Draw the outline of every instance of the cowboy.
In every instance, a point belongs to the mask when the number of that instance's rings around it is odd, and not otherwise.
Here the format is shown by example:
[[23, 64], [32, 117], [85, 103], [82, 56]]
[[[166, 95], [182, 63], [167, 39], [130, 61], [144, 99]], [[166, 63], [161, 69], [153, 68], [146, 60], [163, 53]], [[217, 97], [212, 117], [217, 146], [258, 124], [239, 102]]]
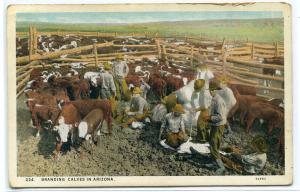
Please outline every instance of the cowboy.
[[208, 69], [208, 65], [206, 64], [200, 64], [199, 66], [198, 64], [197, 71], [197, 79], [201, 79], [205, 80], [205, 86], [204, 86], [207, 91], [209, 87], [209, 83], [210, 79], [213, 79], [214, 78], [214, 74]]
[[[228, 116], [229, 112], [234, 106], [236, 103], [237, 102], [232, 90], [228, 87], [227, 82], [228, 84], [229, 80], [226, 76], [221, 76], [219, 80], [220, 80], [220, 84], [221, 90], [218, 91], [218, 93], [223, 99], [225, 103], [226, 107], [226, 117]], [[231, 127], [227, 121], [227, 125], [226, 125], [229, 132], [230, 133], [232, 132]]]
[[184, 120], [182, 114], [186, 113], [185, 112], [183, 106], [180, 104], [176, 104], [171, 113], [168, 113], [163, 120], [162, 123], [160, 130], [159, 137], [159, 141], [161, 141], [163, 133], [165, 129], [167, 135], [166, 140], [166, 144], [173, 148], [178, 148], [182, 143], [186, 142], [187, 138], [186, 132], [185, 131]]
[[140, 81], [141, 84], [140, 87], [142, 91], [142, 96], [145, 100], [147, 97], [148, 92], [150, 89], [151, 88], [149, 84], [147, 83], [142, 79]]
[[205, 109], [206, 106], [201, 105], [201, 97], [202, 95], [200, 93], [204, 86], [205, 82], [205, 80], [201, 79], [199, 79], [195, 81], [194, 86], [194, 91], [191, 98], [191, 102], [194, 112], [195, 113], [199, 111], [201, 111], [199, 117], [198, 115], [197, 124], [197, 138], [196, 140], [202, 143], [203, 143], [207, 142], [209, 138], [209, 133], [208, 118], [208, 111], [206, 107]]
[[116, 110], [116, 116], [115, 114], [116, 122], [119, 123], [124, 123], [124, 119], [127, 115], [128, 110], [130, 107], [131, 95], [131, 91], [129, 90], [127, 90], [124, 95], [124, 97], [123, 102], [118, 102], [118, 104]]
[[130, 104], [129, 112], [127, 114], [128, 118], [127, 122], [123, 123], [121, 127], [126, 128], [131, 124], [136, 121], [141, 121], [145, 119], [148, 115], [149, 105], [145, 99], [141, 96], [142, 91], [141, 90], [139, 87], [135, 87], [133, 91], [133, 95]]
[[115, 83], [117, 91], [117, 98], [120, 100], [124, 95], [124, 94], [128, 88], [126, 83], [125, 78], [129, 72], [129, 68], [126, 62], [127, 61], [123, 61], [124, 57], [123, 55], [119, 54], [118, 56], [117, 54], [116, 60], [114, 63], [112, 71], [115, 79]]
[[217, 82], [211, 81], [209, 85], [210, 94], [212, 95], [212, 100], [210, 109], [210, 113], [208, 119], [209, 124], [211, 128], [210, 129], [210, 140], [209, 138], [210, 149], [212, 156], [215, 160], [219, 168], [217, 169], [216, 173], [218, 174], [222, 174], [225, 172], [225, 168], [220, 156], [219, 152], [225, 127], [227, 120], [226, 114], [227, 112], [225, 103], [221, 96], [216, 91], [221, 89], [218, 84]]
[[113, 77], [109, 72], [111, 69], [111, 65], [109, 63], [105, 63], [104, 66], [104, 72], [101, 73], [100, 76], [102, 80], [101, 88], [100, 91], [100, 95], [101, 99], [112, 99], [110, 98], [116, 96], [116, 87], [114, 82]]
[[204, 84], [202, 88], [198, 91], [199, 93], [199, 104], [201, 111], [203, 114], [207, 114], [209, 110], [209, 108], [211, 104], [212, 97], [209, 90], [209, 86], [210, 78], [211, 80], [214, 76], [213, 73], [209, 70], [208, 69], [206, 64], [201, 64], [198, 69], [197, 79], [203, 80], [201, 82], [202, 84], [204, 79]]

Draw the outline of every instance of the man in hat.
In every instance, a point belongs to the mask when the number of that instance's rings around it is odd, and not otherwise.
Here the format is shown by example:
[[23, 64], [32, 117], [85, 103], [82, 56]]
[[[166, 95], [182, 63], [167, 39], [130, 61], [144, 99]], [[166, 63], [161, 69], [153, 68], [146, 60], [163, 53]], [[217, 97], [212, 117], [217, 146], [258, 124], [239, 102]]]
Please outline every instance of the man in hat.
[[267, 150], [268, 146], [266, 140], [261, 136], [257, 136], [253, 138], [250, 148], [252, 149], [252, 153], [250, 153], [247, 155], [241, 155], [241, 158], [243, 166], [245, 172], [252, 174], [256, 174], [260, 172], [264, 168], [267, 161]]
[[129, 111], [130, 107], [131, 96], [132, 94], [130, 90], [128, 90], [124, 93], [124, 97], [122, 102], [118, 102], [118, 104], [116, 108], [116, 115], [114, 117], [117, 123], [124, 123], [124, 121], [127, 116], [127, 112]]
[[168, 113], [163, 120], [162, 123], [159, 135], [159, 141], [161, 141], [163, 132], [165, 130], [167, 135], [166, 142], [170, 147], [174, 148], [178, 148], [182, 143], [186, 142], [187, 138], [187, 136], [185, 131], [184, 120], [182, 114], [186, 113], [185, 112], [183, 106], [180, 104], [176, 104], [171, 113]]
[[113, 77], [109, 72], [111, 69], [111, 65], [109, 63], [105, 63], [104, 66], [104, 72], [101, 73], [100, 76], [102, 80], [101, 88], [100, 91], [100, 95], [101, 99], [112, 99], [110, 98], [116, 96], [116, 87], [114, 82]]
[[226, 106], [224, 101], [221, 96], [216, 92], [221, 89], [218, 83], [214, 81], [211, 81], [209, 85], [210, 94], [212, 95], [212, 99], [210, 111], [210, 116], [208, 117], [208, 121], [211, 128], [210, 131], [210, 137], [209, 141], [211, 154], [212, 156], [215, 160], [219, 168], [216, 172], [218, 174], [222, 174], [225, 172], [225, 168], [220, 156], [219, 152], [221, 145], [223, 135], [226, 123], [227, 123], [226, 110]]
[[195, 81], [194, 86], [194, 91], [192, 95], [191, 101], [193, 101], [191, 103], [195, 113], [199, 111], [201, 111], [197, 121], [197, 140], [203, 143], [207, 142], [209, 138], [209, 134], [208, 117], [208, 110], [209, 109], [205, 108], [209, 106], [203, 105], [203, 103], [201, 103], [202, 98], [201, 90], [203, 89], [205, 82], [205, 80], [201, 79], [199, 79]]
[[[200, 87], [202, 88], [200, 89], [198, 89], [199, 95], [199, 105], [201, 110], [202, 116], [205, 114], [207, 114], [209, 110], [209, 108], [211, 104], [212, 97], [209, 90], [209, 85], [210, 79], [214, 78], [214, 77], [213, 73], [209, 70], [206, 64], [201, 64], [198, 68], [197, 80], [201, 80], [201, 85], [204, 81], [204, 85]], [[203, 138], [202, 141], [205, 141], [205, 138]]]
[[[237, 102], [232, 90], [229, 88], [227, 84], [229, 81], [228, 77], [224, 76], [222, 76], [219, 78], [221, 90], [218, 91], [218, 93], [223, 99], [225, 103], [226, 107], [226, 117], [227, 117], [230, 110], [235, 106], [236, 102]], [[227, 121], [227, 125], [226, 125], [229, 132], [230, 133], [232, 132], [230, 124]]]
[[114, 62], [112, 71], [115, 79], [115, 81], [117, 92], [117, 96], [119, 100], [124, 96], [124, 94], [128, 89], [125, 79], [125, 78], [129, 72], [129, 68], [126, 62], [127, 61], [123, 61], [124, 57], [124, 56], [120, 54], [116, 56], [116, 61]]
[[151, 87], [149, 87], [151, 86], [147, 83], [141, 78], [140, 83], [140, 87], [142, 91], [142, 96], [145, 100], [147, 97], [148, 91], [149, 91]]
[[145, 99], [141, 96], [142, 91], [141, 90], [139, 87], [135, 87], [133, 91], [133, 95], [130, 104], [130, 108], [128, 113], [127, 114], [128, 118], [127, 122], [123, 123], [121, 127], [126, 128], [135, 121], [140, 121], [144, 120], [147, 116], [148, 115], [149, 105]]
[[214, 78], [214, 74], [208, 69], [208, 65], [206, 64], [202, 64], [204, 63], [200, 64], [199, 64], [197, 68], [197, 79], [201, 79], [205, 80], [205, 88], [207, 91], [209, 87], [209, 83], [210, 79], [213, 79]]

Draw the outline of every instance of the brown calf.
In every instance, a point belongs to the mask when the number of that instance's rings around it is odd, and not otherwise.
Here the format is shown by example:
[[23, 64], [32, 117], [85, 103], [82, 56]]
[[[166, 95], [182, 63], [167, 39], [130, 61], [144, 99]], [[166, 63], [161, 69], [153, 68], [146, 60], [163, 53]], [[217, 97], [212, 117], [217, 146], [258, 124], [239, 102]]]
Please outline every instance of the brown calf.
[[256, 102], [249, 106], [247, 113], [246, 124], [246, 131], [248, 134], [252, 126], [253, 122], [256, 118], [262, 119], [268, 122], [268, 134], [269, 136], [274, 128], [278, 128], [283, 129], [284, 127], [284, 117], [283, 112], [282, 112], [276, 107], [270, 104], [263, 102]]

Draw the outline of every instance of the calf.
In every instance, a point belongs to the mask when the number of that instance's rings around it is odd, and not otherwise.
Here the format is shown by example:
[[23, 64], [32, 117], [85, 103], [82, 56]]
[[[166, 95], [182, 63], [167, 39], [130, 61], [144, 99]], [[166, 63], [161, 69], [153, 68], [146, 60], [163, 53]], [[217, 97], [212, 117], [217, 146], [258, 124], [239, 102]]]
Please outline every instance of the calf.
[[232, 90], [236, 89], [240, 95], [251, 95], [256, 96], [256, 88], [252, 86], [243, 85], [239, 84], [228, 84], [228, 87], [232, 89]]
[[58, 135], [56, 145], [56, 150], [55, 148], [56, 153], [54, 154], [54, 158], [57, 159], [60, 153], [63, 142], [67, 142], [70, 132], [71, 134], [72, 139], [75, 134], [75, 128], [79, 126], [78, 125], [81, 119], [81, 116], [77, 109], [71, 102], [65, 104], [57, 117], [55, 121], [55, 125], [56, 125], [53, 129], [58, 131]]
[[97, 135], [100, 135], [100, 129], [103, 123], [104, 117], [103, 111], [100, 109], [95, 109], [90, 112], [83, 118], [79, 124], [78, 129], [80, 139], [81, 138], [87, 140], [91, 139], [94, 143], [95, 141], [95, 132], [98, 132]]
[[152, 74], [154, 75], [150, 77], [148, 85], [149, 84], [151, 88], [151, 91], [160, 98], [164, 97], [166, 95], [165, 92], [166, 88], [166, 84], [165, 80], [160, 77], [160, 75], [154, 74]]
[[35, 136], [39, 136], [40, 132], [42, 131], [41, 122], [51, 120], [53, 112], [54, 112], [58, 111], [57, 98], [54, 96], [52, 96], [31, 91], [30, 91], [26, 93], [27, 98], [26, 103], [28, 107], [31, 114], [33, 125], [35, 125], [37, 130], [37, 135]]
[[135, 86], [136, 87], [140, 87], [140, 82], [141, 78], [139, 76], [135, 75], [128, 75], [125, 79], [127, 84], [130, 85], [131, 84]]
[[229, 112], [228, 115], [228, 117], [229, 119], [233, 117], [238, 110], [240, 113], [240, 122], [242, 126], [244, 123], [244, 121], [245, 115], [249, 107], [254, 103], [258, 102], [267, 103], [267, 102], [268, 101], [261, 97], [250, 95], [241, 95], [236, 88], [233, 88], [232, 90], [236, 99], [237, 102], [236, 103]]
[[166, 95], [168, 95], [175, 91], [180, 89], [184, 85], [183, 80], [172, 76], [167, 76], [165, 77], [164, 78], [164, 79], [166, 83]]
[[105, 121], [107, 122], [108, 126], [109, 135], [111, 135], [112, 131], [112, 105], [110, 101], [108, 100], [89, 99], [85, 99], [87, 100], [78, 100], [69, 102], [77, 109], [82, 119], [83, 118], [90, 113], [89, 112], [93, 110], [94, 109], [100, 109], [102, 110], [104, 115], [103, 116]]
[[251, 126], [252, 128], [253, 121], [257, 118], [262, 119], [268, 122], [268, 134], [269, 136], [274, 128], [278, 128], [283, 129], [284, 127], [284, 116], [282, 112], [276, 107], [268, 103], [256, 102], [249, 106], [247, 113], [246, 124], [246, 132], [249, 133]]
[[84, 79], [80, 79], [82, 80], [79, 80], [79, 85], [80, 95], [82, 99], [88, 99], [90, 96], [90, 85], [88, 81], [89, 80]]

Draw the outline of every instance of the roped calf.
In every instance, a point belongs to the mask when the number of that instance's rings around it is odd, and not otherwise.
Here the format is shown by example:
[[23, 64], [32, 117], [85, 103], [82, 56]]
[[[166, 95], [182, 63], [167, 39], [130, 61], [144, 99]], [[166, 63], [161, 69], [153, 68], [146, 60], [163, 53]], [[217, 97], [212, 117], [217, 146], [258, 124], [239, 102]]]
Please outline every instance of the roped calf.
[[85, 100], [80, 100], [72, 101], [69, 103], [73, 104], [79, 113], [81, 117], [82, 118], [83, 118], [90, 113], [90, 111], [94, 110], [95, 109], [101, 109], [103, 112], [103, 116], [105, 121], [107, 122], [109, 134], [110, 136], [112, 133], [112, 105], [110, 100], [87, 99]]
[[93, 142], [95, 143], [96, 141], [95, 139], [96, 131], [98, 136], [100, 135], [100, 130], [103, 124], [104, 116], [103, 111], [100, 109], [95, 109], [90, 112], [83, 118], [79, 124], [78, 129], [79, 137], [86, 140], [87, 141]]

